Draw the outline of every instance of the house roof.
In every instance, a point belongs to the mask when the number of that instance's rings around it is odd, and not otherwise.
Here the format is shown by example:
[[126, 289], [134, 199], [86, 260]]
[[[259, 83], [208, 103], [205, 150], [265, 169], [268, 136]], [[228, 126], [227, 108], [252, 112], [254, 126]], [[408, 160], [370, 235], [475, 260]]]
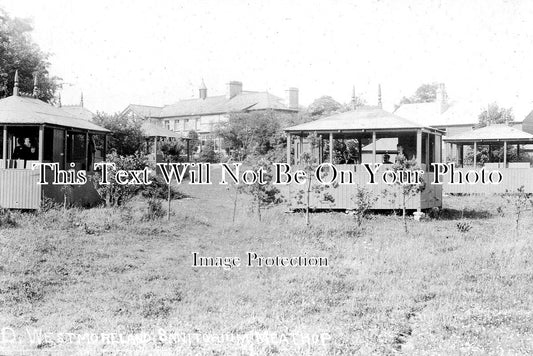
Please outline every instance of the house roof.
[[427, 128], [425, 129], [435, 130], [424, 126], [416, 122], [408, 120], [404, 118], [386, 111], [377, 107], [360, 107], [356, 110], [340, 113], [329, 116], [313, 121], [284, 129], [286, 131], [291, 132], [306, 131], [310, 132], [317, 131], [334, 131], [338, 132], [347, 131], [372, 130], [389, 130]]
[[146, 117], [159, 117], [160, 113], [163, 108], [163, 107], [145, 105], [131, 104], [122, 112], [124, 112], [128, 110], [132, 111], [139, 116]]
[[87, 109], [81, 106], [75, 105], [71, 105], [73, 106], [67, 105], [69, 106], [62, 106], [61, 109], [79, 118], [81, 118], [88, 121], [92, 121], [95, 116], [96, 116], [94, 113]]
[[533, 135], [530, 134], [513, 127], [501, 124], [496, 125], [492, 125], [466, 132], [463, 132], [457, 135], [445, 138], [445, 142], [462, 142], [466, 143], [471, 142], [498, 142], [509, 141], [526, 143], [527, 142], [533, 142]]
[[147, 121], [142, 124], [141, 129], [143, 132], [145, 136], [152, 137], [165, 137], [182, 138], [184, 137], [180, 134], [150, 122]]
[[282, 99], [267, 92], [260, 92], [244, 91], [230, 99], [224, 95], [208, 97], [204, 99], [199, 98], [182, 100], [170, 105], [164, 106], [161, 110], [158, 117], [163, 118], [168, 117], [195, 116], [226, 113], [233, 112], [239, 112], [249, 110], [263, 110], [267, 109], [293, 111], [298, 110], [291, 109], [284, 103]]
[[[472, 100], [460, 101], [448, 101], [442, 112], [440, 106], [437, 102], [405, 104], [401, 105], [394, 113], [396, 114], [432, 127], [455, 126], [465, 125], [470, 126], [475, 125], [479, 123], [479, 115], [487, 107], [487, 103]], [[515, 118], [514, 123], [521, 123], [527, 114], [527, 108], [523, 105], [515, 105], [511, 108]]]
[[0, 100], [0, 124], [16, 124], [20, 125], [31, 124], [42, 124], [55, 125], [64, 127], [75, 128], [99, 132], [108, 132], [110, 131], [95, 124], [57, 107], [53, 106], [42, 101], [31, 97], [15, 96], [11, 96]]

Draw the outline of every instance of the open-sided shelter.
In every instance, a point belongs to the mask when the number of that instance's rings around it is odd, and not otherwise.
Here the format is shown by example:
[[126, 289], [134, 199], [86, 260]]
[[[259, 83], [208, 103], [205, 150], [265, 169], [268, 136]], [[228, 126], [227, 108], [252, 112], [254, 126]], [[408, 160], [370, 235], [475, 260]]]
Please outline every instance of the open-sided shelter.
[[[36, 162], [58, 163], [59, 169], [87, 170], [90, 174], [94, 163], [105, 159], [106, 147], [106, 135], [108, 130], [86, 120], [77, 117], [59, 108], [37, 99], [37, 84], [32, 95], [20, 94], [18, 87], [18, 73], [15, 73], [15, 85], [12, 96], [0, 100], [0, 202], [0, 208], [39, 209], [43, 196], [62, 201], [63, 199], [62, 185], [38, 185], [39, 170], [32, 170], [32, 164]], [[98, 198], [91, 182], [81, 186], [76, 187], [72, 193], [72, 199], [86, 205]], [[51, 171], [47, 169], [47, 181], [51, 180]]]
[[[317, 163], [328, 162], [334, 164], [340, 170], [353, 171], [354, 183], [329, 187], [328, 192], [335, 200], [331, 203], [314, 196], [311, 206], [320, 209], [353, 209], [356, 203], [352, 200], [358, 186], [368, 189], [377, 199], [372, 209], [397, 209], [400, 204], [397, 185], [390, 185], [380, 180], [375, 184], [368, 184], [369, 178], [367, 170], [360, 164], [365, 163], [381, 163], [377, 154], [377, 139], [395, 139], [399, 148], [408, 159], [415, 159], [419, 167], [424, 171], [423, 182], [431, 182], [430, 172], [433, 168], [431, 163], [441, 162], [442, 132], [434, 128], [426, 127], [386, 111], [378, 107], [360, 107], [355, 110], [329, 116], [285, 129], [287, 136], [287, 163], [302, 164], [303, 152], [308, 152], [317, 159]], [[442, 206], [442, 186], [427, 184], [424, 190], [409, 198], [406, 204], [407, 208], [419, 210]], [[355, 158], [341, 162], [351, 162], [354, 164], [339, 164], [334, 159], [335, 141], [350, 141], [357, 146]], [[295, 184], [290, 184], [290, 208], [302, 208], [298, 201], [296, 192], [304, 188]], [[318, 136], [318, 147], [312, 149], [309, 138], [310, 134]], [[364, 155], [363, 147], [371, 144], [372, 155]], [[379, 171], [390, 169], [390, 164], [383, 164]]]
[[[533, 193], [533, 170], [530, 160], [525, 160], [521, 154], [521, 146], [533, 144], [533, 135], [505, 124], [496, 124], [444, 138], [445, 142], [453, 146], [453, 158], [460, 169], [465, 171], [471, 168], [483, 167], [487, 169], [496, 169], [502, 173], [503, 181], [498, 185], [476, 185], [456, 186], [450, 185], [446, 190], [452, 193], [504, 193], [508, 190], [514, 191], [522, 186], [529, 192]], [[478, 162], [478, 157], [480, 146], [486, 146], [489, 157], [493, 157], [492, 161], [486, 162]], [[466, 163], [466, 152], [465, 147], [469, 149], [471, 158]], [[498, 154], [495, 160], [493, 153], [496, 149], [504, 154]], [[514, 158], [511, 162], [510, 155], [511, 149]], [[467, 163], [474, 166], [469, 168]]]

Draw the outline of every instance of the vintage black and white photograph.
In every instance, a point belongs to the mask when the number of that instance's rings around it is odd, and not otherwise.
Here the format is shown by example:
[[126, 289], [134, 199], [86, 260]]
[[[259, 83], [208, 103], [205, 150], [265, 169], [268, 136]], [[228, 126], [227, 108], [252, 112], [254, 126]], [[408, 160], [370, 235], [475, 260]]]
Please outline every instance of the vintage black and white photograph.
[[533, 355], [533, 2], [525, 0], [339, 0], [327, 1], [159, 0], [75, 1], [0, 0], [0, 355]]

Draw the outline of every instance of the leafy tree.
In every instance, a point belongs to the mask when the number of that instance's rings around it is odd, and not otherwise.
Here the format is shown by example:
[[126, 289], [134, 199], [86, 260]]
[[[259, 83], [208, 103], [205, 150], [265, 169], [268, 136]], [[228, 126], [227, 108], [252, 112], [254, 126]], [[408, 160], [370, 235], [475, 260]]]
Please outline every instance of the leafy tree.
[[96, 124], [110, 130], [108, 145], [108, 150], [115, 150], [118, 155], [131, 155], [140, 150], [141, 150], [146, 140], [141, 127], [142, 123], [140, 119], [129, 119], [116, 114], [111, 115], [99, 112], [93, 120], [95, 124]]
[[181, 162], [183, 159], [183, 154], [186, 148], [182, 141], [165, 141], [160, 143], [159, 148], [163, 154], [165, 161], [177, 162]]
[[436, 94], [438, 87], [438, 83], [427, 83], [419, 86], [415, 92], [411, 97], [403, 97], [400, 102], [400, 104], [420, 103], [433, 102], [436, 100]]
[[335, 100], [330, 96], [323, 96], [314, 100], [309, 106], [307, 112], [313, 117], [328, 115], [334, 113], [346, 110], [345, 106]]
[[108, 167], [108, 178], [110, 184], [104, 185], [100, 184], [102, 178], [101, 171], [97, 171], [94, 175], [90, 177], [97, 192], [105, 202], [106, 206], [111, 207], [119, 206], [123, 205], [134, 197], [143, 187], [138, 185], [122, 185], [117, 183], [115, 179], [116, 173], [119, 170], [141, 170], [145, 168], [147, 163], [146, 157], [138, 152], [134, 155], [126, 156], [118, 155], [115, 151], [106, 156], [106, 162], [115, 164], [115, 168]]
[[8, 96], [12, 94], [14, 83], [14, 74], [17, 69], [19, 72], [19, 90], [22, 92], [33, 93], [33, 78], [34, 74], [38, 76], [39, 88], [38, 98], [46, 102], [53, 102], [55, 92], [60, 86], [58, 77], [49, 77], [48, 69], [51, 64], [48, 62], [49, 54], [42, 52], [38, 45], [34, 43], [30, 36], [33, 29], [33, 24], [31, 20], [12, 17], [4, 10], [0, 8], [0, 95], [4, 96]]
[[192, 154], [197, 151], [200, 143], [199, 136], [197, 132], [193, 130], [192, 130], [190, 131], [189, 131], [187, 136], [190, 140], [189, 143], [189, 147], [191, 154]]
[[220, 162], [220, 158], [219, 156], [215, 151], [215, 147], [213, 142], [212, 141], [208, 141], [205, 146], [203, 146], [202, 150], [199, 155], [198, 157], [198, 161], [204, 163], [215, 163]]
[[496, 103], [492, 103], [479, 114], [478, 119], [479, 123], [478, 127], [484, 127], [493, 124], [503, 124], [514, 121], [514, 116], [511, 108], [500, 108]]
[[234, 157], [239, 161], [243, 160], [249, 155], [264, 155], [284, 144], [285, 139], [285, 135], [282, 129], [286, 122], [290, 122], [290, 116], [272, 111], [263, 111], [261, 112], [239, 113], [230, 114], [229, 120], [220, 124], [215, 130], [216, 134], [224, 139], [225, 148], [233, 153]]

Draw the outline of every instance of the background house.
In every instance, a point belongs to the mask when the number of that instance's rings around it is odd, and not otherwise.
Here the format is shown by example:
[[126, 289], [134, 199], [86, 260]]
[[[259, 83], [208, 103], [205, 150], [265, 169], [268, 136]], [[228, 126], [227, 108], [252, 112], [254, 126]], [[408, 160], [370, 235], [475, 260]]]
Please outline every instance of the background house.
[[181, 100], [173, 104], [160, 107], [130, 104], [120, 115], [127, 117], [138, 117], [161, 125], [167, 129], [180, 133], [185, 136], [191, 131], [197, 131], [202, 146], [209, 141], [214, 142], [216, 151], [222, 150], [222, 140], [214, 135], [216, 125], [228, 119], [230, 113], [238, 113], [270, 110], [288, 113], [297, 113], [299, 105], [299, 92], [297, 88], [288, 88], [287, 93], [287, 98], [283, 99], [265, 91], [244, 91], [242, 82], [232, 81], [227, 84], [226, 95], [208, 96], [208, 90], [203, 80], [198, 91], [198, 98]]
[[[470, 100], [449, 100], [445, 86], [442, 82], [437, 89], [435, 102], [413, 103], [403, 104], [395, 110], [395, 114], [404, 118], [415, 121], [425, 126], [436, 128], [444, 132], [445, 136], [455, 136], [473, 130], [479, 123], [479, 116], [482, 111], [487, 108], [487, 103]], [[507, 123], [513, 127], [522, 129], [522, 124], [527, 114], [524, 107], [512, 107], [512, 112], [514, 116], [514, 121]], [[453, 152], [449, 143], [446, 143], [443, 148], [443, 156], [444, 160], [450, 160]]]
[[77, 105], [62, 105], [60, 100], [59, 105], [64, 111], [65, 111], [72, 115], [85, 120], [88, 121], [92, 121], [96, 115], [95, 113], [84, 107], [84, 103], [83, 94], [82, 92], [80, 98], [80, 103]]

